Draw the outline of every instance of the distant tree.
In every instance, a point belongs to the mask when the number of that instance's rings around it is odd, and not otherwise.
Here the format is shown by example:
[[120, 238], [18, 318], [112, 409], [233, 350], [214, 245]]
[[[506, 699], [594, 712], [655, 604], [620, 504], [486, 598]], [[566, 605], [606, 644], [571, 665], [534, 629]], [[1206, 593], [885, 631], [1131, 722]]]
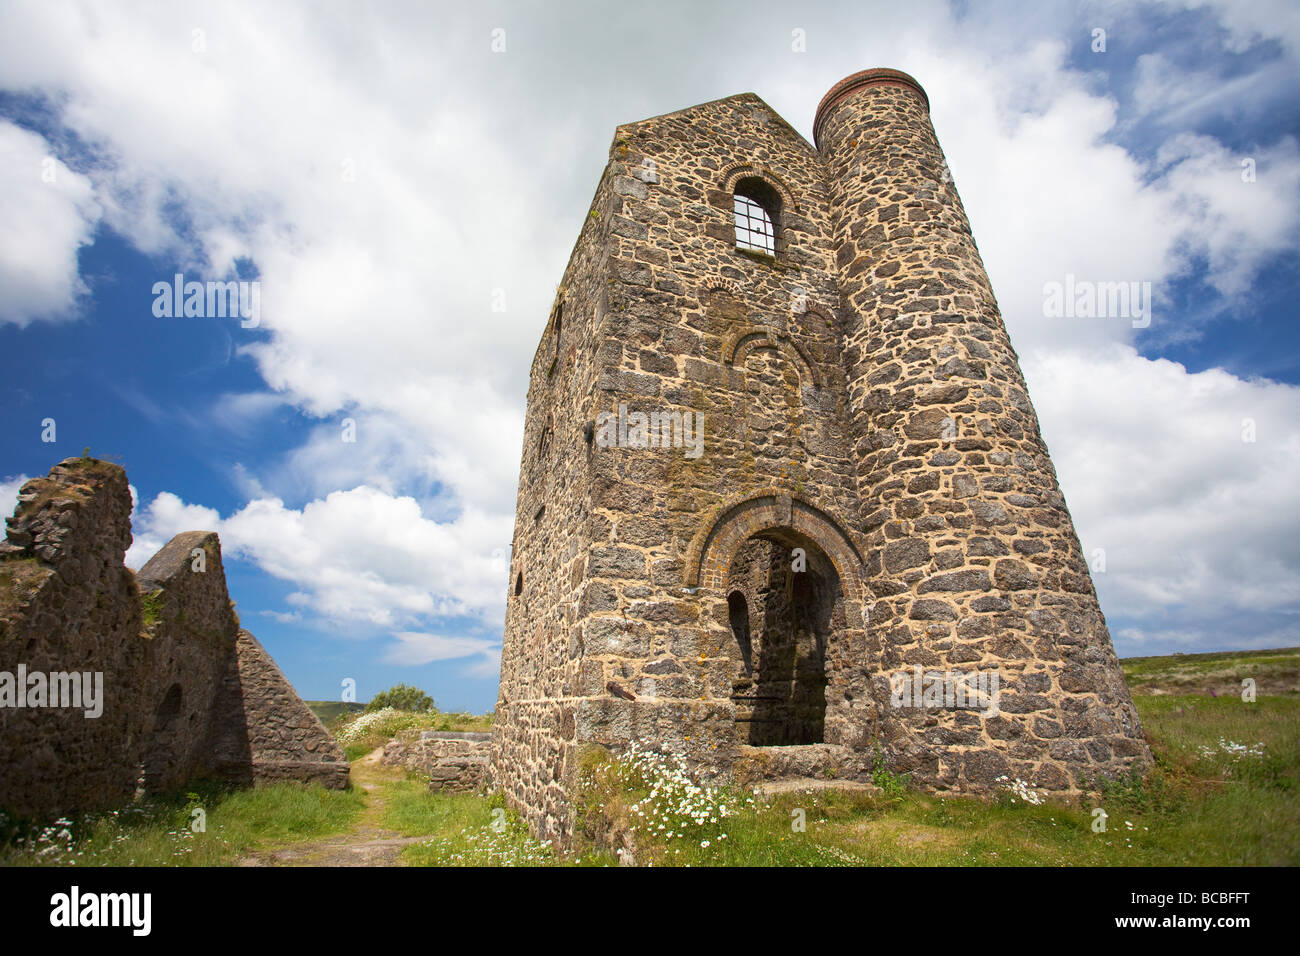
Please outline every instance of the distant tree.
[[388, 707], [403, 711], [426, 713], [436, 709], [434, 700], [424, 691], [413, 686], [400, 683], [373, 696], [366, 707], [367, 713]]

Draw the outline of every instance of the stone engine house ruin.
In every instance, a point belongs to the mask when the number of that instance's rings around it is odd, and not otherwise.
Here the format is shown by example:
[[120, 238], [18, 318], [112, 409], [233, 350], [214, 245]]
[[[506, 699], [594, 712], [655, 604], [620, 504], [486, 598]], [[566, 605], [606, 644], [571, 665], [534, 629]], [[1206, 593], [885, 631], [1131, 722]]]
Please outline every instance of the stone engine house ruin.
[[[124, 470], [115, 464], [87, 458], [70, 458], [23, 486], [0, 552], [0, 810], [15, 816], [34, 817], [123, 806], [141, 792], [167, 792], [203, 777], [238, 785], [280, 780], [314, 782], [340, 790], [348, 785], [349, 767], [340, 748], [252, 634], [240, 627], [227, 591], [218, 535], [200, 530], [177, 535], [136, 574], [122, 564], [131, 540], [131, 499]], [[97, 715], [89, 715], [78, 676], [101, 674]]]
[[[742, 94], [620, 127], [531, 368], [492, 759], [494, 779], [540, 835], [567, 841], [573, 825], [568, 797], [583, 748], [622, 750], [630, 744], [680, 754], [705, 778], [750, 781], [777, 778], [869, 779], [875, 760], [934, 789], [986, 793], [1006, 777], [1067, 794], [1147, 765], [1150, 756], [1013, 349], [930, 120], [927, 95], [906, 73], [873, 68], [836, 83], [817, 108], [812, 146], [754, 94]], [[962, 706], [961, 697], [900, 695], [899, 688], [932, 676], [996, 688], [993, 706]]]

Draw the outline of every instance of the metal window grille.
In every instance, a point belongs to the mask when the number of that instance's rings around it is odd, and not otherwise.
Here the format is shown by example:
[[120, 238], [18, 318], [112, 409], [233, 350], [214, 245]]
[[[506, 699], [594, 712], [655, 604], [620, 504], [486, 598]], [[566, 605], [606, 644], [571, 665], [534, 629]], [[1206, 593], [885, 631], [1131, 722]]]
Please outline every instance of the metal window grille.
[[734, 210], [737, 247], [751, 249], [771, 255], [775, 254], [775, 239], [773, 222], [766, 209], [760, 204], [747, 196], [734, 195]]

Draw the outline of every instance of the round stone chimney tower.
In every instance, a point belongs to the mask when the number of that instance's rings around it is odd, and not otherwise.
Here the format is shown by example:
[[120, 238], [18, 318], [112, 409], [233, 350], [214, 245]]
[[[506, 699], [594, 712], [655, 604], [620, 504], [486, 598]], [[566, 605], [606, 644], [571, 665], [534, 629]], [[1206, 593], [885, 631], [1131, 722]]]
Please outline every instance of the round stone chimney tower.
[[826, 168], [833, 245], [838, 273], [846, 377], [869, 587], [874, 597], [868, 637], [882, 670], [993, 671], [1000, 677], [1001, 716], [966, 715], [938, 726], [926, 710], [891, 707], [889, 679], [877, 677], [874, 688], [883, 736], [906, 770], [939, 786], [988, 787], [1002, 774], [1023, 775], [1031, 767], [1007, 762], [1020, 751], [1032, 763], [1033, 783], [1051, 788], [1082, 786], [1102, 774], [1111, 775], [1147, 755], [1137, 718], [1093, 589], [1092, 581], [967, 219], [930, 121], [928, 97], [914, 78], [892, 69], [869, 69], [832, 86], [817, 108], [813, 136]]

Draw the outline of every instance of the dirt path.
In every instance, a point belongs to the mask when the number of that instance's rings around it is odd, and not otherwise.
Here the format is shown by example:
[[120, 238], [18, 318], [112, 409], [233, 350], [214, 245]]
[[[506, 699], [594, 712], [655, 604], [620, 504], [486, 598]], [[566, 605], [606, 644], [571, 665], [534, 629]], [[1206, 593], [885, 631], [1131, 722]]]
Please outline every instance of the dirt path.
[[406, 846], [428, 840], [428, 836], [402, 837], [397, 832], [380, 826], [386, 806], [385, 785], [403, 778], [402, 770], [381, 765], [382, 748], [378, 748], [350, 765], [352, 784], [366, 793], [366, 805], [349, 831], [326, 838], [299, 843], [279, 849], [254, 852], [238, 861], [239, 866], [398, 866], [400, 852]]

